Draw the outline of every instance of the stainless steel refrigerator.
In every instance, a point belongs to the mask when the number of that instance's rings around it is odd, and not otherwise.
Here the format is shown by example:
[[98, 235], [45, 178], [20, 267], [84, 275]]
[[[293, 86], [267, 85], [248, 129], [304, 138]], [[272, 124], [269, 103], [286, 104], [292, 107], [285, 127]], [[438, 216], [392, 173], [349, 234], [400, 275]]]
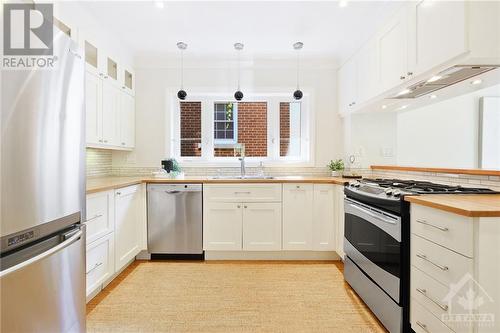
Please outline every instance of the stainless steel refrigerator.
[[0, 234], [1, 256], [0, 260], [1, 332], [85, 332], [85, 231], [82, 222], [85, 216], [84, 62], [75, 42], [71, 41], [65, 34], [54, 29], [54, 54], [57, 58], [54, 69], [20, 70], [2, 70], [1, 105], [1, 189]]

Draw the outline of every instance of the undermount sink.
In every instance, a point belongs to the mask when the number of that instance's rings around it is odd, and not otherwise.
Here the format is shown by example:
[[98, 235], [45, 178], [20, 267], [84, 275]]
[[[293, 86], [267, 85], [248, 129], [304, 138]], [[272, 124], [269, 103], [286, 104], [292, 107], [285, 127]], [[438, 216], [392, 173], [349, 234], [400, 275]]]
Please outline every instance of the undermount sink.
[[272, 176], [268, 176], [250, 175], [243, 176], [237, 175], [232, 175], [226, 176], [222, 175], [220, 176], [211, 176], [210, 179], [239, 179], [243, 180], [248, 179], [274, 179], [274, 177]]

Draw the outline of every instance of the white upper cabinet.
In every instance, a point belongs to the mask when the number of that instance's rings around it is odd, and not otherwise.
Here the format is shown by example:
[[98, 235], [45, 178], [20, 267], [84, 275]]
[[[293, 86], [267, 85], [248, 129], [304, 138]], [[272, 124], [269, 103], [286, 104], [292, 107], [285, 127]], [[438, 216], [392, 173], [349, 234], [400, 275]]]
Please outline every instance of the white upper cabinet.
[[352, 58], [342, 66], [338, 71], [339, 81], [338, 91], [339, 95], [339, 103], [341, 112], [344, 113], [349, 112], [356, 103], [357, 93], [357, 83], [356, 79], [357, 75], [357, 64], [355, 58]]
[[102, 143], [102, 80], [93, 73], [87, 71], [85, 77], [85, 97], [86, 119], [86, 142], [92, 144], [98, 144]]
[[312, 244], [313, 194], [313, 184], [283, 184], [283, 250], [312, 250]]
[[357, 94], [356, 99], [363, 101], [373, 97], [380, 92], [379, 79], [380, 81], [380, 75], [378, 63], [379, 63], [378, 45], [376, 39], [372, 39], [361, 49], [356, 58], [357, 60], [357, 74], [356, 72]]
[[103, 82], [102, 106], [102, 110], [103, 115], [102, 119], [103, 135], [102, 134], [104, 144], [115, 145], [120, 145], [119, 128], [120, 124], [119, 120], [120, 114], [119, 109], [120, 97], [118, 89], [113, 85], [107, 81]]
[[411, 7], [409, 15], [409, 59], [414, 73], [419, 74], [444, 63], [455, 57], [465, 54], [467, 52], [466, 37], [466, 1], [430, 1], [424, 0], [416, 3]]
[[121, 66], [118, 79], [120, 83], [120, 89], [133, 96], [135, 92], [135, 74], [130, 68]]
[[378, 37], [379, 61], [380, 83], [382, 90], [387, 90], [397, 85], [409, 75], [408, 70], [407, 48], [408, 36], [408, 25], [406, 11], [403, 7], [385, 26]]
[[[497, 16], [500, 11], [500, 1], [440, 1], [420, 0], [405, 3], [374, 35], [366, 44], [338, 69], [338, 87], [339, 113], [344, 114], [356, 111], [377, 109], [384, 104], [391, 104], [396, 107], [399, 102], [406, 104], [405, 99], [388, 101], [399, 92], [422, 81], [426, 81], [443, 70], [458, 65], [500, 65], [500, 21]], [[457, 89], [456, 94], [464, 93], [464, 90]], [[421, 107], [424, 100], [419, 99]], [[419, 103], [410, 103], [414, 106]]]
[[120, 146], [127, 148], [133, 148], [135, 144], [135, 101], [134, 97], [128, 94], [121, 93], [119, 97], [120, 99], [120, 106], [119, 110], [120, 114]]

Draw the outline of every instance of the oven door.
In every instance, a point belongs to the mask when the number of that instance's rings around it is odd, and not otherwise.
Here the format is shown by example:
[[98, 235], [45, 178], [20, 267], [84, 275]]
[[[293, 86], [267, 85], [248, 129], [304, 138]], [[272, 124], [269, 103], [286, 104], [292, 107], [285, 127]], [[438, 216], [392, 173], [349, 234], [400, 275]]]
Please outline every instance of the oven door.
[[402, 268], [401, 263], [401, 217], [388, 213], [349, 198], [345, 198], [345, 236], [344, 249], [347, 256], [367, 275], [392, 298], [395, 302], [399, 303], [400, 299], [400, 281]]

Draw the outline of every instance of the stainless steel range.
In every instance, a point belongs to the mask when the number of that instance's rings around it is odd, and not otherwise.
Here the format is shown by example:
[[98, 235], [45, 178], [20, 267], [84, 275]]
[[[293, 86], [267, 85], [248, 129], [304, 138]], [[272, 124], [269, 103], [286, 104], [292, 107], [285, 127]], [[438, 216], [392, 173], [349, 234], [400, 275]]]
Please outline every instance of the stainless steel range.
[[497, 193], [489, 189], [483, 188], [469, 188], [458, 186], [452, 186], [422, 181], [391, 179], [365, 179], [350, 183], [345, 189], [345, 220], [344, 249], [346, 254], [344, 271], [345, 279], [371, 309], [387, 329], [391, 332], [410, 332], [409, 319], [409, 281], [410, 265], [409, 261], [410, 223], [410, 213], [409, 204], [403, 200], [405, 195], [434, 194], [448, 194]]

